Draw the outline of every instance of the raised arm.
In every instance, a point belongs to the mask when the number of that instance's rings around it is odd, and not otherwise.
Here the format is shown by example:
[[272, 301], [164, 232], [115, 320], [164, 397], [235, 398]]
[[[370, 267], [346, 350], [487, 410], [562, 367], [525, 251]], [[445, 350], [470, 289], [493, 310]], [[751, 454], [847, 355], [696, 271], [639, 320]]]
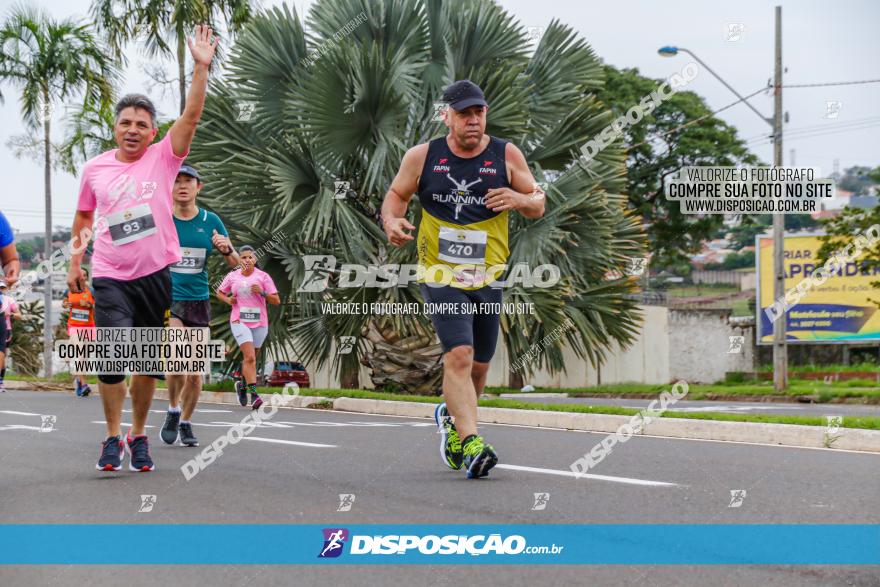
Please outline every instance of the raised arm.
[[405, 216], [409, 202], [413, 194], [417, 191], [419, 178], [428, 152], [428, 143], [415, 146], [408, 150], [403, 157], [400, 168], [389, 189], [384, 199], [381, 211], [383, 226], [390, 243], [398, 247], [413, 239], [412, 235], [404, 230], [415, 230], [414, 226], [406, 220]]
[[172, 146], [174, 154], [181, 157], [187, 154], [203, 111], [206, 94], [209, 68], [219, 41], [219, 37], [214, 37], [212, 29], [205, 25], [198, 25], [195, 29], [193, 38], [187, 38], [187, 43], [190, 49], [194, 64], [192, 80], [186, 101], [184, 111], [170, 129]]

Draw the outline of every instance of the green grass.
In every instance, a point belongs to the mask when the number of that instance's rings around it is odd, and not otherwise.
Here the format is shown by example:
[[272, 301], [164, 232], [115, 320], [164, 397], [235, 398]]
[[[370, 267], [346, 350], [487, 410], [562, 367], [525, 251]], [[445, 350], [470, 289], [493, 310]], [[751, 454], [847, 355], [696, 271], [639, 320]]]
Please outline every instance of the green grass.
[[753, 316], [754, 312], [749, 307], [749, 299], [736, 299], [731, 303], [732, 315], [734, 317], [740, 317]]
[[[638, 413], [639, 409], [610, 406], [590, 406], [575, 404], [548, 404], [525, 402], [512, 399], [482, 399], [478, 402], [481, 407], [489, 407], [575, 413], [581, 413], [628, 416]], [[700, 413], [667, 411], [660, 417], [705, 420], [792, 424], [814, 426], [826, 426], [827, 422], [823, 416], [793, 416], [753, 414]], [[311, 395], [332, 398], [344, 397], [437, 404], [441, 402], [442, 398], [434, 396], [402, 395], [364, 390], [345, 389], [341, 390], [313, 389], [301, 389], [301, 395]], [[880, 431], [880, 417], [844, 417], [842, 426], [850, 428], [875, 429]], [[258, 393], [280, 393], [282, 388], [258, 388]], [[657, 387], [660, 391], [668, 390], [670, 386], [644, 386]]]
[[[869, 381], [865, 386], [843, 385], [850, 382], [835, 382], [830, 384], [806, 380], [792, 380], [790, 387], [784, 395], [790, 398], [817, 395], [827, 398], [826, 402], [838, 398], [862, 398], [880, 400], [880, 389]], [[700, 384], [689, 385], [687, 399], [692, 400], [710, 399], [714, 396], [742, 397], [763, 396], [781, 396], [773, 388], [772, 382], [751, 382], [747, 384], [721, 383], [704, 385]], [[672, 385], [628, 383], [624, 384], [605, 385], [587, 388], [551, 389], [536, 389], [535, 393], [567, 393], [573, 397], [590, 397], [599, 394], [618, 395], [622, 397], [629, 395], [644, 395], [657, 396], [661, 393], [670, 389]], [[488, 388], [486, 392], [495, 394], [506, 393], [526, 393], [516, 389]]]
[[739, 287], [732, 284], [700, 284], [698, 285], [672, 285], [667, 288], [668, 295], [672, 297], [718, 296], [726, 295], [736, 293], [740, 291]]
[[[826, 365], [797, 365], [789, 366], [789, 373], [810, 372], [868, 372], [876, 373], [880, 372], [880, 364], [869, 362], [849, 365], [834, 364]], [[760, 367], [760, 372], [772, 372], [772, 365], [765, 365]]]

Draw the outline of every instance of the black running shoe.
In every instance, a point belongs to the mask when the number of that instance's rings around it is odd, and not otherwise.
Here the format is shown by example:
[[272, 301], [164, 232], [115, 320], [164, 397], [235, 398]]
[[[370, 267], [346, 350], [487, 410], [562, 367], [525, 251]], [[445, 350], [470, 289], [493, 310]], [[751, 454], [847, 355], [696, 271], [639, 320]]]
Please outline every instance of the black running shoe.
[[490, 470], [498, 463], [498, 457], [492, 446], [485, 443], [484, 439], [480, 436], [472, 436], [469, 441], [464, 444], [463, 449], [464, 458], [463, 465], [467, 470], [467, 478], [480, 478], [488, 475]]
[[132, 471], [141, 472], [152, 471], [155, 467], [150, 455], [148, 443], [148, 437], [144, 435], [133, 437], [128, 434], [126, 440], [126, 444], [130, 457], [129, 469]]
[[96, 467], [97, 470], [106, 471], [120, 471], [124, 454], [124, 450], [123, 443], [119, 436], [114, 436], [106, 439], [102, 444], [102, 452]]
[[90, 394], [91, 390], [88, 384], [86, 384], [82, 387], [81, 392], [81, 397], [86, 397]]
[[167, 444], [174, 444], [178, 438], [178, 434], [180, 418], [180, 412], [174, 412], [168, 411], [166, 414], [166, 419], [161, 429], [160, 436], [163, 441]]
[[198, 439], [194, 436], [191, 423], [187, 422], [181, 422], [180, 425], [180, 432], [179, 437], [182, 444], [186, 446], [190, 446], [195, 447], [199, 446]]
[[237, 393], [240, 405], [244, 407], [248, 405], [247, 389], [246, 385], [240, 380], [235, 380], [235, 389]]
[[256, 396], [252, 404], [252, 410], [256, 410], [260, 408], [263, 404], [263, 401], [261, 397], [255, 394]]

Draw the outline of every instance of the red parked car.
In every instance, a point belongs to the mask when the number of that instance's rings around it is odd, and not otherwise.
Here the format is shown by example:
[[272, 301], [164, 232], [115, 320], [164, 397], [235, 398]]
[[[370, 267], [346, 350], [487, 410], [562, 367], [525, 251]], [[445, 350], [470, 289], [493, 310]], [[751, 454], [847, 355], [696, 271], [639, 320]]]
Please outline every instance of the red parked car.
[[290, 382], [294, 382], [301, 388], [306, 388], [310, 387], [310, 378], [305, 368], [301, 363], [292, 361], [280, 361], [274, 363], [273, 370], [266, 380], [266, 385], [272, 387], [281, 387]]

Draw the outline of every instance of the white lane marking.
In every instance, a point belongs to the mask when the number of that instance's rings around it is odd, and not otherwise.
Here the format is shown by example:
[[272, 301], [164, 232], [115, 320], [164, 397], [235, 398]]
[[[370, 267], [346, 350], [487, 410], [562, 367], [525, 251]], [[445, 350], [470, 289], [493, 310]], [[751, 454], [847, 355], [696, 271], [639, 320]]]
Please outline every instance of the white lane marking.
[[0, 431], [9, 430], [31, 430], [40, 431], [41, 429], [40, 427], [36, 426], [19, 425], [15, 424], [9, 424], [11, 425], [0, 426]]
[[[674, 483], [647, 480], [624, 477], [611, 476], [591, 474], [580, 475], [581, 478], [644, 486], [653, 486], [672, 487], [679, 485]], [[558, 470], [506, 464], [498, 464], [495, 468], [500, 468], [519, 471], [546, 474], [570, 477], [576, 478], [578, 475], [572, 471]]]
[[[261, 422], [254, 422], [255, 428], [290, 428], [292, 427], [281, 423], [273, 422], [263, 421]], [[195, 425], [202, 426], [220, 426], [231, 427], [241, 425], [241, 422], [222, 422], [216, 421], [209, 424], [204, 424], [194, 423]]]
[[[231, 413], [233, 410], [225, 410], [203, 409], [198, 408], [194, 410], [197, 413]], [[151, 413], [166, 414], [168, 410], [156, 410], [152, 409], [148, 411]], [[123, 413], [132, 413], [132, 409], [122, 409]]]
[[40, 414], [24, 412], [14, 411], [0, 411], [0, 413], [5, 414], [13, 415], [30, 416], [40, 416]]
[[283, 444], [309, 447], [332, 448], [338, 447], [336, 445], [323, 444], [304, 442], [258, 437], [247, 436], [242, 439], [248, 440]]

